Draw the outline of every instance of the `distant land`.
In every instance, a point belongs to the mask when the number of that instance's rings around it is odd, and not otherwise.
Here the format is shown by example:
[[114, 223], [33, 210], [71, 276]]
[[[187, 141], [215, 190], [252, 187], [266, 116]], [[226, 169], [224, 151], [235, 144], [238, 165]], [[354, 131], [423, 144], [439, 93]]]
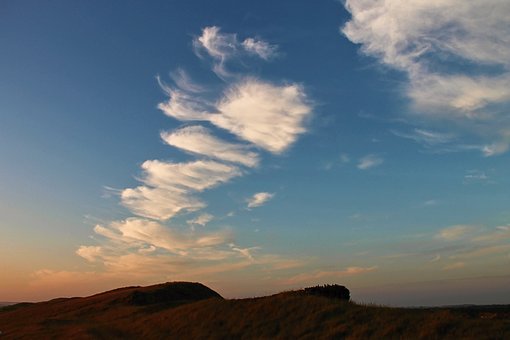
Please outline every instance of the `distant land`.
[[188, 339], [262, 338], [323, 339], [339, 338], [362, 339], [400, 338], [425, 339], [510, 339], [510, 305], [437, 307], [433, 308], [395, 308], [373, 305], [362, 305], [348, 300], [349, 292], [327, 290], [314, 288], [285, 292], [265, 297], [241, 299], [225, 299], [211, 289], [199, 283], [174, 282], [145, 287], [125, 287], [87, 297], [59, 298], [45, 302], [16, 304], [0, 308], [0, 335], [2, 339], [35, 338], [112, 339], [159, 339], [163, 338]]

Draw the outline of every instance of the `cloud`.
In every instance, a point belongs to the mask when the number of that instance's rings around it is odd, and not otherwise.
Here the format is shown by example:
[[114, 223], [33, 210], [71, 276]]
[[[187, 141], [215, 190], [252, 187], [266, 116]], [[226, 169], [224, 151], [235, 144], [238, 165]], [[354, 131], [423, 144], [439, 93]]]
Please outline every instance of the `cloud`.
[[448, 270], [452, 270], [461, 269], [465, 267], [467, 265], [463, 262], [456, 262], [451, 264], [450, 264], [443, 267], [443, 270], [448, 271]]
[[207, 205], [191, 194], [209, 189], [219, 184], [224, 183], [237, 176], [241, 176], [241, 172], [237, 167], [213, 161], [197, 161], [186, 163], [172, 163], [152, 160], [142, 163], [143, 176], [140, 180], [144, 185], [135, 188], [124, 189], [121, 193], [121, 203], [136, 215], [161, 220], [167, 220], [182, 211], [195, 211]]
[[473, 239], [473, 241], [478, 242], [485, 243], [489, 243], [489, 244], [501, 242], [506, 242], [510, 241], [510, 226], [497, 226], [495, 229], [478, 236]]
[[[508, 226], [497, 226], [496, 229], [498, 230], [507, 232], [508, 231], [510, 232], [510, 225], [506, 225]], [[510, 233], [508, 234], [510, 235]]]
[[456, 226], [451, 226], [443, 229], [439, 231], [436, 235], [436, 238], [443, 239], [441, 240], [451, 241], [460, 239], [466, 235], [474, 231], [475, 227], [468, 225], [454, 225]]
[[[171, 73], [171, 77], [173, 81], [174, 81], [178, 88], [185, 91], [195, 93], [201, 93], [206, 91], [205, 87], [193, 82], [184, 69], [178, 68], [175, 72]], [[158, 80], [161, 86], [162, 84], [160, 80]]]
[[102, 254], [101, 251], [101, 247], [97, 246], [80, 246], [78, 250], [77, 249], [76, 254], [90, 262], [94, 262], [99, 258], [100, 258]]
[[[157, 77], [158, 84], [170, 98], [157, 106], [167, 115], [181, 121], [203, 122], [215, 126], [212, 130], [198, 123], [159, 134], [166, 144], [197, 156], [196, 161], [178, 162], [151, 160], [143, 161], [139, 186], [118, 191], [122, 205], [129, 209], [135, 216], [94, 226], [94, 238], [99, 245], [79, 247], [76, 253], [98, 269], [98, 273], [120, 277], [133, 277], [151, 281], [174, 280], [210, 279], [224, 272], [243, 270], [249, 266], [262, 271], [285, 270], [301, 265], [303, 261], [291, 260], [272, 254], [258, 254], [259, 246], [245, 247], [236, 244], [231, 230], [194, 229], [196, 225], [204, 226], [213, 219], [213, 214], [199, 213], [186, 221], [192, 228], [184, 228], [169, 220], [180, 213], [196, 212], [207, 206], [198, 196], [202, 192], [246, 174], [247, 168], [259, 166], [261, 156], [253, 149], [260, 148], [275, 154], [283, 153], [306, 131], [305, 122], [312, 113], [312, 107], [302, 86], [294, 83], [276, 84], [243, 75], [231, 78], [225, 64], [239, 57], [255, 57], [267, 60], [276, 56], [277, 47], [259, 39], [249, 38], [239, 41], [236, 34], [223, 34], [218, 27], [206, 27], [194, 42], [195, 52], [200, 55], [203, 51], [214, 60], [213, 69], [226, 83], [221, 92], [214, 93], [211, 89], [219, 88], [195, 83], [184, 70], [178, 69], [170, 75], [174, 83], [168, 86]], [[254, 195], [251, 207], [261, 206], [275, 194], [259, 193]], [[214, 134], [217, 127], [229, 132], [220, 138]], [[232, 141], [239, 138], [245, 142]]]
[[480, 182], [486, 182], [490, 181], [490, 178], [485, 171], [482, 171], [474, 169], [472, 170], [468, 170], [464, 176], [464, 182], [465, 184], [469, 183]]
[[350, 162], [350, 156], [348, 154], [344, 153], [343, 152], [340, 156], [340, 161], [344, 164], [346, 164]]
[[252, 54], [256, 55], [265, 60], [269, 60], [277, 55], [277, 47], [266, 42], [261, 40], [257, 40], [252, 38], [246, 38], [242, 44], [244, 49], [248, 52]]
[[240, 57], [244, 55], [251, 55], [256, 56], [265, 60], [269, 60], [277, 55], [277, 51], [278, 47], [260, 39], [251, 38], [247, 38], [242, 42], [238, 40], [237, 34], [233, 33], [222, 33], [220, 28], [216, 26], [205, 27], [202, 31], [202, 35], [192, 41], [197, 55], [201, 56], [200, 52], [204, 51], [215, 60], [213, 67], [213, 71], [221, 78], [227, 78], [233, 75], [227, 69], [226, 65], [228, 61], [236, 57]]
[[[351, 42], [361, 45], [362, 53], [376, 58], [383, 64], [404, 72], [409, 80], [404, 91], [422, 115], [454, 121], [485, 139], [491, 139], [495, 135], [496, 142], [487, 143], [492, 151], [484, 154], [491, 155], [505, 152], [510, 142], [509, 132], [508, 107], [510, 98], [510, 26], [508, 19], [510, 4], [505, 0], [492, 0], [481, 2], [457, 0], [424, 1], [420, 0], [347, 0], [344, 5], [353, 17], [341, 30]], [[497, 149], [489, 146], [496, 143]]]
[[[186, 255], [196, 249], [216, 246], [227, 243], [232, 241], [232, 236], [228, 231], [208, 232], [210, 233], [181, 232], [173, 228], [169, 228], [156, 221], [133, 217], [124, 220], [111, 222], [107, 227], [99, 225], [95, 228], [96, 234], [100, 235], [111, 241], [115, 241], [119, 244], [123, 244], [127, 247], [135, 247], [142, 250], [142, 254], [152, 247], [163, 249], [171, 253], [179, 255]], [[85, 247], [83, 246], [78, 249], [77, 254], [89, 261], [94, 262], [97, 258], [105, 255], [107, 250], [100, 247]]]
[[316, 271], [309, 273], [302, 273], [289, 278], [284, 280], [282, 284], [291, 284], [302, 283], [306, 282], [315, 281], [319, 279], [332, 278], [332, 279], [359, 275], [374, 271], [377, 269], [377, 266], [367, 267], [363, 267], [351, 266], [343, 270], [337, 271]]
[[255, 194], [247, 200], [248, 204], [247, 205], [248, 208], [252, 208], [259, 207], [263, 205], [273, 198], [275, 194], [274, 193], [264, 192], [260, 192]]
[[311, 113], [311, 108], [307, 103], [306, 96], [302, 87], [296, 84], [279, 86], [251, 79], [246, 80], [230, 88], [217, 106], [221, 114], [213, 115], [210, 120], [214, 124], [229, 131], [242, 138], [273, 153], [280, 153], [286, 150], [296, 140], [298, 135], [305, 132], [304, 121]]
[[214, 219], [214, 216], [210, 214], [206, 213], [204, 213], [199, 215], [195, 218], [187, 221], [187, 223], [190, 225], [199, 225], [203, 227]]
[[510, 244], [502, 244], [498, 245], [494, 245], [484, 246], [471, 250], [457, 253], [449, 257], [452, 259], [466, 259], [487, 257], [495, 254], [497, 255], [501, 255], [505, 256], [510, 250]]
[[434, 146], [451, 142], [454, 138], [453, 134], [445, 133], [439, 133], [439, 132], [415, 128], [412, 132], [408, 132], [408, 133], [396, 131], [390, 131], [395, 135], [399, 137], [410, 139], [418, 143], [427, 147]]
[[186, 94], [179, 91], [170, 89], [167, 91], [170, 97], [166, 103], [162, 103], [158, 106], [165, 114], [182, 121], [208, 121], [215, 125], [228, 131], [239, 137], [273, 153], [278, 154], [284, 151], [295, 142], [298, 136], [306, 131], [305, 125], [306, 119], [312, 114], [312, 108], [308, 101], [303, 87], [297, 84], [276, 85], [252, 78], [245, 79], [230, 86], [219, 101], [214, 105], [214, 109], [207, 110], [205, 101], [198, 97]]
[[433, 199], [429, 200], [428, 200], [423, 203], [424, 206], [434, 206], [438, 205], [439, 202], [437, 200]]
[[380, 157], [376, 155], [371, 154], [361, 158], [358, 163], [357, 167], [362, 170], [366, 170], [380, 165], [384, 162], [383, 158]]
[[261, 247], [242, 248], [240, 248], [236, 246], [233, 244], [231, 244], [231, 249], [238, 252], [247, 258], [251, 261], [255, 261], [254, 257], [252, 255], [252, 251], [261, 249], [259, 248]]
[[201, 126], [189, 126], [170, 132], [162, 132], [161, 137], [166, 144], [179, 148], [188, 152], [210, 157], [225, 161], [239, 163], [249, 167], [258, 166], [259, 158], [258, 154], [252, 151], [245, 145], [229, 143], [218, 138], [212, 135], [210, 131], [206, 128]]

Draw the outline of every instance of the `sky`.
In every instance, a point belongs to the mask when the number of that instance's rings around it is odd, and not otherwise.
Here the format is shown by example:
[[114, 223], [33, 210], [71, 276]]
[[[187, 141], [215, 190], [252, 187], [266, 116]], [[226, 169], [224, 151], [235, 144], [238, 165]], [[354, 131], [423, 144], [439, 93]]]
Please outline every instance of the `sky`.
[[510, 25], [509, 1], [420, 0], [144, 1], [7, 1], [0, 2], [0, 301], [37, 301], [63, 296], [83, 296], [126, 285], [145, 285], [178, 280], [202, 282], [226, 297], [253, 297], [319, 284], [336, 283], [348, 286], [355, 301], [381, 303], [395, 306], [510, 303]]

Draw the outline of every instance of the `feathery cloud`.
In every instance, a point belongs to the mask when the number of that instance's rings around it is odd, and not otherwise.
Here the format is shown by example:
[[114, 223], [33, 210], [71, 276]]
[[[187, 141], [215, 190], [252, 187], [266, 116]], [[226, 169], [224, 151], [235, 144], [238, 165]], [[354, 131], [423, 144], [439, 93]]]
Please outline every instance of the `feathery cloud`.
[[199, 225], [203, 227], [214, 219], [214, 216], [210, 214], [206, 213], [203, 213], [196, 217], [196, 218], [186, 221], [189, 225]]
[[196, 53], [200, 56], [200, 52], [204, 51], [215, 60], [213, 67], [213, 71], [222, 79], [230, 77], [232, 75], [227, 69], [226, 65], [229, 60], [244, 55], [253, 55], [265, 60], [269, 60], [277, 55], [277, 46], [262, 40], [253, 38], [247, 38], [242, 42], [238, 40], [237, 34], [231, 33], [223, 33], [219, 27], [215, 26], [205, 27], [202, 31], [202, 35], [193, 41]]
[[366, 156], [365, 156], [360, 159], [357, 166], [359, 170], [366, 170], [380, 165], [384, 162], [383, 158], [380, 157], [376, 155], [371, 154]]
[[80, 246], [76, 252], [76, 254], [90, 262], [94, 262], [99, 258], [100, 258], [102, 254], [102, 250], [101, 247], [97, 246]]
[[141, 181], [144, 185], [133, 188], [124, 189], [121, 193], [121, 203], [136, 215], [161, 220], [167, 220], [182, 211], [195, 211], [207, 205], [191, 194], [211, 188], [221, 183], [227, 182], [234, 177], [242, 175], [237, 167], [212, 161], [197, 161], [186, 163], [169, 163], [156, 160], [143, 162], [142, 167], [144, 173]]
[[297, 84], [282, 85], [280, 86], [252, 78], [246, 78], [240, 82], [234, 84], [225, 92], [223, 97], [211, 108], [212, 103], [207, 104], [202, 98], [184, 93], [178, 90], [168, 89], [169, 100], [158, 107], [167, 115], [182, 121], [208, 121], [220, 128], [225, 129], [239, 137], [273, 153], [278, 154], [283, 152], [295, 142], [298, 136], [306, 131], [305, 124], [307, 118], [312, 114], [312, 108], [308, 100], [303, 87]]
[[448, 143], [452, 141], [454, 137], [451, 133], [441, 133], [433, 131], [415, 128], [412, 132], [407, 133], [396, 131], [390, 131], [395, 135], [399, 137], [410, 139], [418, 143], [428, 147]]
[[[171, 73], [171, 77], [179, 89], [193, 93], [201, 93], [206, 91], [205, 87], [202, 86], [192, 81], [191, 79], [184, 69], [178, 68], [176, 71]], [[161, 81], [159, 80], [160, 85], [162, 85]]]
[[443, 229], [439, 231], [436, 235], [436, 237], [443, 240], [450, 241], [457, 240], [474, 231], [475, 227], [468, 225], [455, 225]]
[[265, 60], [268, 60], [276, 56], [277, 52], [277, 47], [266, 42], [262, 40], [257, 40], [253, 38], [246, 38], [242, 43], [243, 48], [249, 53], [256, 55]]
[[498, 154], [506, 151], [510, 143], [510, 123], [508, 119], [508, 104], [510, 99], [510, 25], [508, 18], [510, 3], [504, 0], [490, 0], [482, 2], [457, 0], [424, 1], [420, 0], [347, 0], [344, 5], [353, 18], [341, 29], [345, 36], [354, 43], [360, 44], [363, 53], [376, 58], [386, 65], [406, 73], [408, 81], [405, 91], [421, 114], [462, 122], [467, 125], [472, 133], [479, 134], [485, 139], [497, 139], [480, 148], [487, 147], [486, 156]]
[[[121, 203], [136, 216], [95, 226], [94, 230], [100, 246], [82, 246], [75, 252], [90, 263], [102, 263], [105, 275], [130, 275], [170, 279], [189, 279], [198, 276], [202, 279], [221, 272], [240, 270], [249, 266], [259, 266], [265, 270], [281, 270], [301, 265], [301, 261], [289, 260], [272, 254], [253, 254], [259, 247], [242, 247], [235, 244], [230, 230], [207, 231], [194, 229], [195, 224], [205, 226], [214, 217], [204, 212], [186, 222], [192, 227], [184, 229], [177, 226], [163, 223], [179, 213], [198, 211], [207, 205], [196, 195], [247, 173], [238, 166], [253, 167], [258, 166], [260, 157], [252, 148], [259, 147], [275, 154], [281, 153], [288, 149], [306, 129], [305, 122], [312, 113], [312, 108], [302, 86], [297, 84], [278, 85], [246, 76], [231, 78], [225, 64], [237, 57], [249, 56], [269, 60], [277, 54], [277, 47], [262, 40], [251, 38], [239, 41], [236, 34], [223, 34], [218, 27], [205, 27], [201, 36], [194, 40], [195, 53], [205, 52], [214, 60], [213, 71], [227, 82], [225, 91], [216, 96], [218, 100], [210, 100], [216, 95], [193, 81], [182, 68], [171, 74], [174, 85], [170, 86], [157, 79], [161, 87], [170, 98], [158, 106], [166, 115], [181, 121], [197, 121], [208, 122], [227, 131], [250, 144], [237, 143], [216, 137], [210, 129], [200, 125], [188, 126], [172, 131], [162, 132], [160, 136], [166, 144], [206, 159], [180, 163], [151, 160], [143, 162], [139, 186], [119, 191]], [[272, 198], [274, 194], [261, 192], [255, 195], [249, 203], [250, 208], [260, 206]]]
[[273, 198], [275, 194], [274, 193], [264, 192], [260, 192], [255, 194], [251, 197], [247, 199], [247, 206], [248, 208], [252, 208], [259, 207], [263, 205]]
[[245, 145], [229, 143], [218, 138], [212, 135], [210, 131], [206, 128], [201, 126], [188, 126], [172, 132], [162, 132], [161, 137], [167, 144], [184, 150], [189, 152], [214, 158], [225, 161], [239, 163], [249, 167], [257, 166], [259, 159], [258, 154], [252, 151]]

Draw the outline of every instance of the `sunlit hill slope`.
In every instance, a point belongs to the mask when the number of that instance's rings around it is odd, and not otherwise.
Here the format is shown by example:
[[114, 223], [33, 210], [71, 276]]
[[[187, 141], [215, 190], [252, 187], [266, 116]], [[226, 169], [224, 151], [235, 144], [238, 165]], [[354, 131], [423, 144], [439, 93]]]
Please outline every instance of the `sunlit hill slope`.
[[66, 338], [81, 339], [141, 338], [148, 339], [175, 338], [181, 339], [200, 338], [224, 339], [235, 338], [302, 338], [315, 339], [319, 338], [378, 339], [384, 338], [431, 339], [437, 338], [466, 339], [510, 339], [510, 306], [486, 306], [455, 308], [404, 309], [361, 305], [336, 298], [312, 295], [302, 291], [286, 292], [267, 297], [233, 300], [224, 299], [214, 291], [198, 283], [175, 282], [146, 287], [126, 287], [83, 298], [62, 298], [40, 303], [13, 305], [0, 309], [0, 330], [2, 339]]

